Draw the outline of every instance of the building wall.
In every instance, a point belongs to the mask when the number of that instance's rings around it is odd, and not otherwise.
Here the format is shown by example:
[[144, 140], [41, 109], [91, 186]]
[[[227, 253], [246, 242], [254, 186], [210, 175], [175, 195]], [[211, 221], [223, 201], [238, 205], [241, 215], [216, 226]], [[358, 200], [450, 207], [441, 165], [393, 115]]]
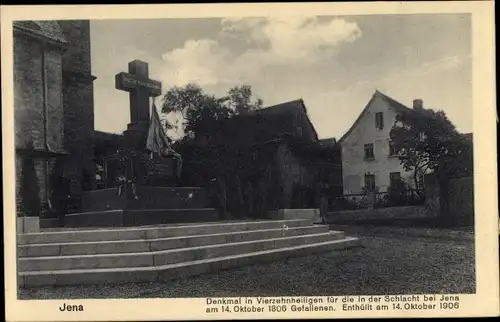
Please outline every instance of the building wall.
[[15, 35], [14, 40], [14, 76], [15, 140], [16, 148], [26, 148], [30, 145], [37, 149], [44, 149], [44, 118], [43, 113], [44, 109], [43, 92], [42, 67], [42, 48], [41, 44], [31, 41], [25, 36]]
[[293, 194], [298, 192], [293, 190], [301, 187], [305, 187], [315, 189], [317, 181], [317, 173], [314, 168], [305, 166], [305, 162], [302, 162], [298, 157], [294, 155], [290, 148], [284, 143], [279, 146], [276, 151], [276, 160], [281, 176], [281, 185], [283, 188], [282, 195], [279, 197], [282, 199], [281, 208], [286, 209], [298, 207], [303, 208], [300, 204], [305, 201], [301, 200], [296, 200], [298, 196]]
[[[390, 183], [390, 172], [400, 172], [403, 179], [411, 184], [413, 180], [412, 177], [412, 172], [405, 172], [397, 157], [389, 156], [390, 131], [394, 123], [396, 115], [396, 111], [385, 101], [381, 97], [374, 96], [366, 112], [362, 117], [359, 122], [345, 138], [341, 143], [342, 149], [342, 160], [343, 184], [344, 194], [357, 194], [361, 193], [364, 186], [364, 177], [366, 173], [375, 174], [375, 185], [381, 192], [386, 191]], [[374, 156], [374, 160], [365, 160], [364, 144], [373, 144]], [[375, 116], [376, 112], [382, 112], [384, 125], [383, 129], [376, 129]]]
[[68, 41], [68, 46], [62, 58], [62, 62], [64, 77], [64, 89], [63, 93], [65, 126], [64, 136], [65, 146], [69, 154], [65, 166], [66, 174], [71, 180], [71, 194], [80, 195], [83, 190], [95, 188], [94, 149], [93, 144], [94, 122], [93, 95], [93, 80], [96, 78], [91, 75], [90, 36], [90, 22], [86, 20], [58, 21]]
[[[41, 201], [46, 203], [47, 199], [48, 182], [47, 177], [51, 167], [49, 152], [64, 152], [63, 134], [64, 130], [62, 89], [63, 85], [62, 76], [62, 47], [57, 44], [48, 44], [41, 39], [32, 37], [29, 33], [17, 31], [14, 34], [14, 95], [15, 141], [16, 151], [29, 150], [35, 150], [39, 152], [35, 165], [37, 175]], [[16, 173], [17, 186], [16, 195], [20, 201], [19, 185], [21, 170], [18, 166]], [[16, 166], [21, 164], [20, 156], [16, 154]]]

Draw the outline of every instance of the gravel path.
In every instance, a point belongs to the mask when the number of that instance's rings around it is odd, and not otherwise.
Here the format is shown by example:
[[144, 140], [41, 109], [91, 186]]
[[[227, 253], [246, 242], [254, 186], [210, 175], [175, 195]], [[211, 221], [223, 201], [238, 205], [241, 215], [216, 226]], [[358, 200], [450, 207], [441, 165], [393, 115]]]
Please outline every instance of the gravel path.
[[21, 289], [19, 299], [66, 299], [89, 298], [139, 298], [203, 297], [242, 296], [350, 295], [448, 293], [475, 293], [475, 281], [474, 246], [472, 240], [455, 240], [424, 237], [376, 236], [353, 231], [348, 234], [362, 237], [364, 247], [342, 251], [289, 259], [269, 264], [261, 264], [223, 271], [218, 273], [161, 283], [135, 283], [105, 286], [80, 286]]

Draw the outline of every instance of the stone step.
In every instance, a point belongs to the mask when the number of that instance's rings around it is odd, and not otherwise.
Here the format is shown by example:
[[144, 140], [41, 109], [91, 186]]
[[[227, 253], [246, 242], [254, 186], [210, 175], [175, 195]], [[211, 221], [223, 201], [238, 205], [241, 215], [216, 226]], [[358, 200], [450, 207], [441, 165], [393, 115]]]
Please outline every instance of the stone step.
[[207, 194], [204, 189], [196, 187], [159, 187], [139, 186], [136, 190], [137, 199], [125, 200], [123, 195], [118, 195], [118, 188], [111, 188], [89, 191], [84, 193], [82, 197], [82, 207], [85, 212], [120, 209], [172, 209], [195, 208], [204, 208], [209, 207]]
[[238, 242], [173, 249], [158, 251], [131, 253], [100, 254], [88, 255], [54, 256], [30, 257], [23, 257], [18, 259], [18, 268], [19, 272], [28, 271], [81, 269], [108, 268], [141, 267], [158, 266], [211, 258], [227, 256], [287, 247], [323, 242], [340, 239], [344, 237], [343, 232], [323, 232], [323, 233], [284, 237]]
[[119, 253], [133, 253], [192, 247], [215, 244], [221, 244], [231, 242], [238, 242], [274, 238], [285, 236], [295, 236], [309, 234], [324, 233], [328, 232], [328, 226], [324, 225], [312, 225], [314, 226], [294, 227], [284, 230], [282, 228], [268, 229], [211, 234], [175, 237], [151, 239], [142, 239], [92, 242], [79, 242], [32, 244], [18, 246], [18, 257], [32, 257], [53, 256], [76, 255], [108, 254]]
[[19, 276], [19, 286], [24, 287], [74, 285], [93, 284], [115, 284], [131, 282], [143, 282], [166, 281], [182, 277], [198, 275], [251, 264], [270, 262], [290, 257], [303, 256], [321, 252], [336, 251], [361, 245], [360, 239], [347, 237], [342, 239], [325, 241], [314, 243], [294, 245], [293, 246], [276, 248], [224, 256], [213, 257], [208, 259], [193, 260], [176, 264], [143, 267], [91, 269], [52, 270], [21, 272]]
[[66, 243], [73, 242], [90, 242], [107, 241], [156, 239], [161, 238], [187, 236], [225, 233], [255, 230], [272, 229], [277, 229], [285, 226], [290, 228], [307, 226], [313, 223], [309, 220], [298, 219], [296, 220], [272, 220], [250, 221], [218, 222], [198, 224], [179, 224], [158, 226], [126, 228], [120, 227], [102, 229], [88, 229], [66, 230], [36, 233], [18, 234], [18, 245], [35, 244]]

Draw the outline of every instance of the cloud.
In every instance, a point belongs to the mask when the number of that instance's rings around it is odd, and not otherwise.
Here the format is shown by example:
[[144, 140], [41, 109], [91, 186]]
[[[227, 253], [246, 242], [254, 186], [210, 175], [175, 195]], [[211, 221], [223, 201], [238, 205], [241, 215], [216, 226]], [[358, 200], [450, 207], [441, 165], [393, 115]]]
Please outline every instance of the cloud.
[[184, 85], [191, 82], [195, 82], [202, 86], [205, 85], [212, 85], [218, 83], [220, 79], [219, 69], [223, 67], [228, 58], [229, 54], [228, 50], [222, 47], [219, 42], [208, 39], [203, 39], [199, 40], [187, 40], [182, 48], [178, 48], [164, 54], [162, 57], [165, 63], [165, 77], [167, 84], [173, 82], [173, 85]]
[[333, 19], [325, 23], [320, 22], [316, 19], [294, 18], [274, 18], [265, 23], [258, 31], [253, 33], [254, 40], [258, 42], [269, 42], [269, 51], [275, 56], [290, 60], [301, 59], [308, 60], [317, 56], [319, 51], [333, 49], [343, 43], [349, 43], [354, 41], [361, 36], [361, 31], [357, 24], [348, 22], [343, 19]]
[[260, 46], [268, 45], [268, 52], [283, 59], [292, 58], [304, 58], [320, 49], [334, 48], [342, 43], [349, 43], [354, 41], [361, 36], [361, 31], [359, 27], [356, 23], [346, 21], [345, 19], [336, 18], [323, 22], [317, 18], [303, 17], [273, 17], [271, 18], [227, 18], [222, 20], [222, 32], [224, 35], [234, 36], [237, 34], [248, 34], [249, 40], [254, 42]]
[[[266, 73], [273, 68], [279, 68], [300, 74], [300, 70], [311, 66], [335, 54], [335, 50], [343, 44], [351, 43], [361, 36], [361, 30], [357, 24], [339, 18], [321, 21], [315, 18], [289, 17], [279, 18], [227, 18], [221, 20], [221, 28], [218, 39], [191, 39], [184, 42], [183, 46], [162, 54], [163, 70], [161, 77], [166, 87], [181, 86], [194, 82], [205, 88], [216, 88], [223, 93], [234, 85], [243, 84], [253, 85], [257, 94], [267, 93], [270, 99], [276, 98], [271, 92], [288, 84], [276, 73]], [[174, 128], [168, 131], [168, 135], [175, 140], [183, 136], [181, 116], [168, 114], [167, 120]], [[227, 40], [245, 41], [244, 51], [235, 52]], [[262, 85], [266, 88], [258, 88], [265, 76], [267, 85]]]
[[457, 56], [450, 56], [426, 63], [421, 66], [422, 72], [427, 73], [433, 73], [443, 71], [456, 69], [460, 68], [463, 63], [465, 62], [466, 58], [462, 58]]
[[313, 64], [325, 57], [333, 55], [335, 51], [341, 44], [353, 42], [361, 36], [361, 30], [357, 24], [339, 18], [321, 21], [315, 18], [289, 17], [279, 18], [226, 18], [221, 21], [221, 40], [225, 37], [232, 37], [236, 39], [247, 39], [248, 43], [246, 50], [240, 53], [235, 53], [221, 41], [210, 39], [187, 40], [183, 46], [163, 54], [164, 66], [163, 79], [170, 85], [184, 85], [191, 82], [195, 82], [202, 86], [229, 83], [248, 82], [256, 79], [261, 75], [261, 71], [269, 66], [305, 66]]

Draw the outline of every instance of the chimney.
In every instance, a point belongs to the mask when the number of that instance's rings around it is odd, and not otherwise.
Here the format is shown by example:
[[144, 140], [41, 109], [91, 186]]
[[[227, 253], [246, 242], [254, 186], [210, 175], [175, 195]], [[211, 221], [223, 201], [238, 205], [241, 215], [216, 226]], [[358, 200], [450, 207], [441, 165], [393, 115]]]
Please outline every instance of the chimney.
[[421, 110], [423, 107], [423, 100], [421, 99], [414, 99], [413, 102], [413, 108], [416, 109], [420, 108]]

